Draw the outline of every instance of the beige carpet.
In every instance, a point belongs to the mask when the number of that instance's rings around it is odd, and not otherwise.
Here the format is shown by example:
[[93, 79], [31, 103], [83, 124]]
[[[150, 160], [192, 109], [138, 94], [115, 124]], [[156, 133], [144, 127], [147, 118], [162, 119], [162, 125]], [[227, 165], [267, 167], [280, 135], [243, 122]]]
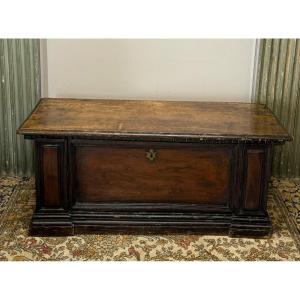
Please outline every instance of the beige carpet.
[[0, 260], [128, 260], [234, 260], [238, 261], [243, 260], [300, 260], [300, 254], [297, 242], [297, 232], [289, 215], [284, 202], [281, 198], [293, 198], [293, 194], [297, 193], [295, 183], [287, 180], [286, 182], [273, 179], [273, 184], [270, 192], [268, 209], [273, 223], [274, 232], [269, 238], [261, 239], [239, 238], [230, 238], [226, 236], [196, 235], [85, 235], [66, 237], [34, 237], [28, 236], [28, 229], [31, 216], [34, 208], [35, 198], [33, 179], [14, 177], [1, 177], [0, 182]]

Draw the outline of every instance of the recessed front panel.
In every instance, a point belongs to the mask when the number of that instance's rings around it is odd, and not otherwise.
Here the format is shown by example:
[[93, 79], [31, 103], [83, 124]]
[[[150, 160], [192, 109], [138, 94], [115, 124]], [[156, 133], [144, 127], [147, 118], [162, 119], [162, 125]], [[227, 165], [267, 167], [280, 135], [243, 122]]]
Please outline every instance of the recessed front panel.
[[44, 197], [44, 204], [50, 207], [56, 207], [60, 206], [60, 197], [59, 175], [60, 177], [59, 170], [59, 145], [42, 145], [43, 157], [42, 161], [43, 163], [43, 176], [42, 181], [43, 179]]
[[66, 208], [67, 204], [66, 183], [67, 183], [65, 166], [66, 162], [65, 152], [66, 154], [66, 143], [64, 139], [41, 139], [36, 142], [36, 155], [38, 167], [36, 177], [36, 181], [38, 189], [37, 192], [37, 210], [44, 209], [61, 209]]
[[133, 202], [144, 203], [148, 202], [163, 203], [187, 203], [219, 205], [226, 205], [230, 197], [230, 187], [232, 175], [231, 170], [231, 163], [233, 147], [221, 146], [199, 146], [177, 145], [165, 146], [148, 143], [127, 143], [94, 144], [96, 145], [80, 143], [73, 145], [74, 181], [74, 196], [77, 202], [90, 202], [94, 203], [115, 202]]
[[244, 208], [247, 210], [258, 210], [260, 207], [262, 199], [261, 200], [262, 194], [262, 182], [264, 174], [263, 173], [264, 149], [250, 149], [246, 151], [247, 167], [246, 172], [245, 191]]

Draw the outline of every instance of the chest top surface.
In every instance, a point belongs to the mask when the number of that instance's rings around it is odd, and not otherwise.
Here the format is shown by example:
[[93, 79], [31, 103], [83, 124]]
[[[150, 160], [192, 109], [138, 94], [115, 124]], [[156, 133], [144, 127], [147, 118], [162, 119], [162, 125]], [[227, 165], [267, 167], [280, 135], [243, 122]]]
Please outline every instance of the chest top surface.
[[173, 101], [133, 100], [110, 100], [88, 99], [52, 98], [42, 98], [33, 111], [19, 128], [18, 133], [30, 136], [41, 135], [61, 136], [80, 135], [101, 137], [106, 135], [135, 136], [139, 137], [148, 136], [174, 137], [178, 136], [199, 138], [250, 139], [291, 140], [290, 136], [282, 127], [272, 112], [262, 105], [246, 103], [226, 102], [207, 102]]

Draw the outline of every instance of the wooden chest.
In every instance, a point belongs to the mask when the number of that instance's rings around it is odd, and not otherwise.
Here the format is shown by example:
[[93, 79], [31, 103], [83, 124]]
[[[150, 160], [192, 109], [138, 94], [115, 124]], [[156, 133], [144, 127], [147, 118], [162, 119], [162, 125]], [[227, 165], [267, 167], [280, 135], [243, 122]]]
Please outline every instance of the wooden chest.
[[35, 141], [36, 157], [36, 209], [31, 224], [31, 234], [56, 235], [70, 235], [76, 233], [100, 231], [166, 232], [224, 232], [234, 235], [264, 235], [270, 233], [271, 225], [266, 208], [271, 149], [274, 144], [282, 144], [291, 138], [268, 109], [257, 104], [201, 102], [67, 99], [50, 99], [42, 99], [17, 132]]

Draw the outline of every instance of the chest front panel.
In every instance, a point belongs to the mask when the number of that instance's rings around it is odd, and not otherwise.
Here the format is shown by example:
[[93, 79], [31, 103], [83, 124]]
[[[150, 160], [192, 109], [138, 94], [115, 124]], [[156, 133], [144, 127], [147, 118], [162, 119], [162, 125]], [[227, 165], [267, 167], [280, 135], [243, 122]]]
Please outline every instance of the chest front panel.
[[96, 143], [84, 141], [77, 141], [72, 147], [72, 161], [74, 165], [74, 185], [75, 189], [74, 198], [75, 202], [91, 202], [95, 203], [112, 202], [131, 202], [188, 203], [218, 205], [227, 205], [230, 198], [230, 188], [234, 170], [234, 158], [235, 148], [222, 145], [218, 146], [206, 145], [198, 146], [186, 144], [134, 143]]

